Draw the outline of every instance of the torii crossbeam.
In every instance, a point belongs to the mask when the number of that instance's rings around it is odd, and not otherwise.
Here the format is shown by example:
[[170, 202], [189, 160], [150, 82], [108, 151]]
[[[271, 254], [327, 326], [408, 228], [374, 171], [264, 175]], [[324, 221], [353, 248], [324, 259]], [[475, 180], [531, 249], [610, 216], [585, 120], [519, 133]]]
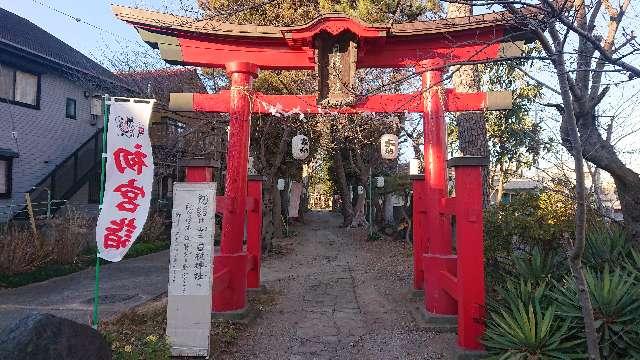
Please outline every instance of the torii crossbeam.
[[[326, 14], [305, 25], [285, 27], [228, 24], [118, 6], [112, 9], [118, 18], [135, 26], [144, 41], [156, 48], [167, 63], [226, 69], [230, 79], [230, 89], [216, 94], [172, 94], [171, 108], [180, 111], [229, 112], [230, 116], [225, 202], [220, 255], [216, 256], [214, 272], [226, 274], [225, 290], [214, 289], [213, 310], [219, 312], [243, 310], [246, 306], [247, 254], [243, 247], [247, 191], [247, 170], [251, 113], [281, 112], [322, 113], [347, 113], [422, 112], [424, 117], [424, 145], [425, 177], [414, 184], [415, 201], [414, 238], [414, 285], [416, 289], [425, 288], [425, 307], [434, 314], [459, 314], [459, 344], [466, 349], [482, 348], [479, 340], [484, 330], [482, 311], [484, 307], [484, 274], [482, 256], [481, 184], [478, 175], [483, 161], [466, 159], [453, 164], [461, 178], [458, 188], [466, 192], [465, 198], [456, 200], [447, 197], [445, 111], [475, 111], [505, 109], [511, 106], [510, 93], [460, 93], [443, 87], [443, 74], [448, 66], [492, 61], [520, 56], [521, 43], [532, 39], [532, 35], [519, 27], [507, 12], [458, 18], [397, 24], [368, 24], [341, 14]], [[415, 68], [422, 78], [422, 91], [411, 94], [374, 95], [361, 97], [353, 95], [355, 72], [359, 68]], [[251, 85], [259, 70], [314, 70], [318, 73], [319, 95], [267, 95], [254, 92]], [[452, 254], [450, 215], [462, 216], [465, 226], [458, 231], [469, 246], [458, 248], [458, 257]]]

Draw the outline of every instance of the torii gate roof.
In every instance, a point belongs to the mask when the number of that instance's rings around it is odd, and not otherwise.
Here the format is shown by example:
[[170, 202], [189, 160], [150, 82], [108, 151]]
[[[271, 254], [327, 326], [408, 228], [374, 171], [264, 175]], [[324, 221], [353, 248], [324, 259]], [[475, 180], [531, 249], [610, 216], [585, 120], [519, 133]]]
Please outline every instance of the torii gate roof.
[[252, 62], [262, 69], [314, 69], [316, 65], [313, 44], [314, 36], [322, 32], [337, 35], [348, 30], [357, 36], [359, 44], [357, 64], [359, 68], [374, 67], [381, 68], [417, 66], [420, 61], [432, 58], [439, 58], [450, 64], [473, 61], [479, 62], [520, 55], [518, 42], [532, 40], [532, 34], [518, 26], [517, 22], [508, 12], [501, 12], [449, 19], [392, 24], [368, 24], [339, 13], [325, 14], [304, 25], [287, 27], [230, 24], [211, 20], [202, 20], [158, 12], [114, 5], [112, 9], [116, 17], [136, 27], [143, 40], [153, 47], [159, 49], [164, 60], [173, 64], [191, 65], [209, 67], [224, 67], [226, 63], [237, 61]]

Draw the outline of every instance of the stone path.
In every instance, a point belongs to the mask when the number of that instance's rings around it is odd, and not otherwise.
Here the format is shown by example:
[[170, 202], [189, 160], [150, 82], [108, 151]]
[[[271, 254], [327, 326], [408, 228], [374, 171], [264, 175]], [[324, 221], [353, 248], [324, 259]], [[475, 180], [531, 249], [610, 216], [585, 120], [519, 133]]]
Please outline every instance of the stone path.
[[[455, 343], [455, 335], [434, 333], [425, 329], [416, 300], [410, 300], [411, 288], [411, 249], [402, 242], [388, 241], [366, 242], [366, 230], [339, 228], [339, 215], [319, 212], [308, 214], [306, 226], [293, 228], [299, 235], [289, 240], [278, 240], [292, 249], [289, 255], [268, 257], [263, 264], [263, 284], [279, 294], [277, 304], [263, 313], [250, 327], [233, 353], [223, 354], [222, 359], [272, 359], [282, 360], [343, 359], [451, 359]], [[30, 312], [46, 312], [88, 324], [91, 316], [94, 274], [93, 268], [78, 273], [15, 289], [0, 290], [0, 329]], [[165, 251], [103, 267], [101, 278], [101, 317], [105, 318], [145, 302], [166, 292], [168, 275], [168, 252]]]
[[339, 217], [329, 213], [312, 213], [307, 218], [308, 226], [294, 228], [300, 234], [289, 243], [294, 252], [286, 256], [268, 258], [264, 265], [264, 284], [280, 293], [277, 305], [263, 314], [240, 341], [235, 353], [224, 355], [228, 359], [358, 359], [452, 359], [455, 340], [454, 334], [438, 334], [425, 329], [414, 301], [409, 300], [411, 281], [411, 265], [410, 248], [402, 243], [391, 241], [366, 242], [363, 229], [352, 230], [339, 228]]
[[[44, 312], [67, 318], [85, 324], [90, 324], [92, 309], [95, 268], [91, 268], [83, 271], [14, 289], [0, 290], [0, 330], [31, 312]], [[108, 265], [101, 268], [101, 279], [100, 286], [101, 304], [100, 308], [101, 318], [106, 318], [143, 303], [166, 292], [168, 281], [168, 251], [161, 252]]]

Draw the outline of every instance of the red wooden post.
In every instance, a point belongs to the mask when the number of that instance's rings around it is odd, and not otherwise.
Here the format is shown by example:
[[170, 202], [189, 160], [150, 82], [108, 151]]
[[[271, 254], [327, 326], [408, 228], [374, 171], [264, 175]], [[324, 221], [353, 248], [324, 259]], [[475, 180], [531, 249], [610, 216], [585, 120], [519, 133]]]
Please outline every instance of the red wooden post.
[[213, 182], [213, 164], [209, 161], [205, 159], [184, 159], [179, 162], [179, 166], [184, 167], [185, 169], [185, 182]]
[[244, 227], [245, 223], [247, 188], [247, 170], [250, 129], [250, 94], [253, 80], [257, 75], [258, 69], [254, 64], [243, 62], [231, 62], [225, 66], [231, 80], [229, 139], [227, 154], [227, 172], [225, 188], [225, 200], [226, 204], [223, 214], [222, 233], [220, 255], [216, 257], [214, 271], [217, 276], [228, 270], [229, 281], [226, 287], [219, 289], [214, 288], [213, 301], [213, 308], [214, 312], [236, 311], [243, 310], [246, 305], [247, 265], [247, 254], [243, 250]]
[[425, 246], [426, 240], [426, 223], [425, 214], [426, 216], [425, 184], [423, 175], [413, 175], [409, 177], [412, 181], [413, 198], [412, 201], [412, 228], [413, 250], [413, 286], [415, 290], [421, 290], [424, 286], [423, 256], [426, 252]]
[[445, 94], [442, 79], [445, 63], [440, 59], [430, 59], [421, 63], [417, 70], [422, 71], [422, 82], [424, 98], [424, 112], [423, 116], [426, 206], [426, 220], [427, 234], [424, 249], [428, 249], [428, 254], [423, 257], [423, 265], [425, 281], [425, 306], [428, 311], [437, 314], [456, 314], [457, 310], [456, 301], [445, 291], [440, 279], [439, 273], [455, 267], [455, 257], [451, 256], [452, 250], [452, 243], [449, 216], [441, 212], [441, 200], [447, 196], [447, 180], [446, 161], [447, 157], [446, 130], [444, 115]]
[[476, 350], [484, 348], [479, 341], [484, 332], [485, 289], [484, 282], [483, 227], [483, 215], [482, 211], [483, 197], [481, 167], [489, 164], [487, 158], [481, 157], [462, 157], [449, 160], [449, 165], [455, 168], [455, 181], [456, 201], [455, 201], [457, 249], [458, 262], [457, 267], [458, 291], [458, 306], [459, 310], [458, 323], [458, 344], [465, 349]]
[[248, 184], [248, 196], [252, 201], [252, 206], [247, 215], [247, 250], [249, 257], [249, 270], [247, 276], [247, 288], [252, 289], [260, 288], [261, 249], [262, 231], [262, 186], [263, 178], [260, 176], [250, 176]]

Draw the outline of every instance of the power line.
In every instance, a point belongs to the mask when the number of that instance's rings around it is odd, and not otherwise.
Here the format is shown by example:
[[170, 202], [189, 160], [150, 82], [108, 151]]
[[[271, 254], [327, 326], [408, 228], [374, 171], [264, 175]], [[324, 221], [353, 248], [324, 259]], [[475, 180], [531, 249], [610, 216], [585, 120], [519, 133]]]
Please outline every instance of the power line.
[[132, 40], [118, 34], [102, 28], [89, 22], [64, 11], [58, 9], [40, 0], [31, 0], [36, 4], [40, 5], [52, 11], [62, 15], [76, 22], [77, 23], [81, 23], [97, 30], [108, 34], [121, 39], [129, 41]]

